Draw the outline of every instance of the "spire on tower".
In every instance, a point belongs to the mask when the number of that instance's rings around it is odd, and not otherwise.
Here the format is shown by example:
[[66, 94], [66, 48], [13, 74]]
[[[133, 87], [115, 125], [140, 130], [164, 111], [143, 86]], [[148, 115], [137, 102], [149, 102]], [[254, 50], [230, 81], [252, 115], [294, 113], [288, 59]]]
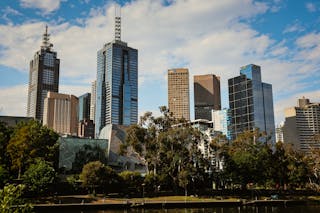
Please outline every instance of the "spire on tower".
[[53, 45], [50, 43], [50, 34], [48, 34], [48, 26], [46, 25], [45, 33], [43, 35], [43, 40], [41, 48], [44, 49], [48, 49], [50, 50]]
[[117, 41], [121, 41], [121, 7], [117, 5], [115, 5], [115, 40]]

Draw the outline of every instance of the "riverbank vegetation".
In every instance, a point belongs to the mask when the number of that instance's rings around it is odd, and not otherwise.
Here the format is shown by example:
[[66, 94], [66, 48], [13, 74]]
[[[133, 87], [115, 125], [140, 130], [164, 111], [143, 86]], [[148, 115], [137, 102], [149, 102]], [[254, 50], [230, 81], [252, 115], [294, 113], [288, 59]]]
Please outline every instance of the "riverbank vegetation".
[[[110, 167], [95, 159], [80, 168], [78, 173], [68, 174], [58, 168], [58, 134], [36, 121], [18, 124], [14, 129], [0, 122], [0, 182], [1, 188], [11, 185], [23, 184], [22, 197], [29, 197], [54, 196], [70, 194], [95, 194], [100, 193], [114, 195], [118, 197], [154, 197], [164, 195], [223, 195], [227, 193], [238, 196], [243, 192], [261, 194], [264, 190], [268, 190], [272, 193], [283, 191], [297, 193], [301, 190], [308, 190], [316, 194], [319, 190], [320, 176], [320, 150], [314, 150], [309, 156], [296, 152], [291, 147], [281, 143], [271, 144], [268, 136], [258, 130], [243, 133], [235, 141], [228, 141], [223, 135], [218, 135], [212, 141], [208, 141], [205, 135], [185, 121], [174, 119], [166, 107], [160, 107], [161, 116], [157, 117], [148, 112], [141, 117], [139, 124], [130, 126], [128, 130], [126, 143], [121, 145], [121, 153], [125, 154], [129, 147], [134, 149], [146, 162], [148, 173], [143, 176], [136, 172], [128, 171], [117, 173]], [[198, 146], [206, 146], [209, 151], [206, 155], [199, 150]]]

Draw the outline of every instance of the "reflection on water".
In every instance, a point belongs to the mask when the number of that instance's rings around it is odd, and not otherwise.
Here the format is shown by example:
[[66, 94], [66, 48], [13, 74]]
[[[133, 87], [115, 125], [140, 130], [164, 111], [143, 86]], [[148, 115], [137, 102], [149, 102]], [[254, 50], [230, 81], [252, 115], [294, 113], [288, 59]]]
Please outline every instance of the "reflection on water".
[[[83, 211], [77, 210], [73, 211], [71, 210], [63, 211], [59, 211], [59, 213], [116, 213], [171, 213], [320, 213], [320, 206], [308, 206], [282, 207], [276, 207], [266, 206], [264, 207], [227, 207], [205, 208], [198, 208], [194, 209], [190, 208], [184, 209], [144, 209], [112, 210], [87, 210]], [[46, 211], [46, 213], [50, 213], [52, 212]]]

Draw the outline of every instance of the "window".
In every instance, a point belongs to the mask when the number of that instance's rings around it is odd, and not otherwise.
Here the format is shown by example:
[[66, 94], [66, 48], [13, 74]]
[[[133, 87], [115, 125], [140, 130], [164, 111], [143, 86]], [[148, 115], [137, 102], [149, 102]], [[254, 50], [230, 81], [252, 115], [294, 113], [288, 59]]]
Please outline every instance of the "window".
[[54, 55], [51, 53], [45, 53], [44, 58], [44, 65], [50, 67], [54, 67], [54, 61], [55, 63]]
[[44, 84], [53, 85], [54, 83], [54, 72], [51, 70], [45, 69], [43, 70], [42, 83]]

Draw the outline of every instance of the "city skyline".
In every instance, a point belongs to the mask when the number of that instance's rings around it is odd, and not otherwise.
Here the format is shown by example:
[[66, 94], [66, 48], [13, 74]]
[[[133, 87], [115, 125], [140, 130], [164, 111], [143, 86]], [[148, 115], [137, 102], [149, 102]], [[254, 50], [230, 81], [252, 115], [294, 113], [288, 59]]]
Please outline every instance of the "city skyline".
[[[302, 1], [291, 3], [279, 0], [275, 1], [204, 1], [200, 4], [195, 1], [159, 1], [142, 0], [138, 1], [114, 1], [122, 6], [124, 40], [139, 50], [139, 115], [146, 111], [158, 112], [158, 106], [167, 105], [167, 86], [166, 71], [172, 67], [185, 67], [189, 69], [191, 120], [193, 116], [193, 99], [192, 75], [214, 74], [221, 76], [222, 108], [229, 108], [227, 86], [228, 79], [237, 75], [240, 67], [246, 64], [254, 63], [262, 67], [264, 81], [273, 85], [273, 89], [276, 123], [283, 121], [285, 108], [295, 105], [296, 99], [306, 96], [316, 102], [320, 100], [319, 80], [320, 48], [319, 12], [320, 6], [318, 1]], [[27, 101], [28, 67], [30, 60], [41, 44], [41, 38], [45, 25], [48, 24], [52, 42], [61, 59], [59, 92], [78, 95], [91, 91], [90, 84], [96, 77], [96, 52], [105, 41], [111, 41], [113, 37], [114, 9], [111, 1], [57, 1], [49, 1], [24, 0], [12, 2], [5, 0], [0, 3], [2, 14], [0, 21], [0, 74], [5, 77], [0, 79], [0, 115], [26, 115]]]

